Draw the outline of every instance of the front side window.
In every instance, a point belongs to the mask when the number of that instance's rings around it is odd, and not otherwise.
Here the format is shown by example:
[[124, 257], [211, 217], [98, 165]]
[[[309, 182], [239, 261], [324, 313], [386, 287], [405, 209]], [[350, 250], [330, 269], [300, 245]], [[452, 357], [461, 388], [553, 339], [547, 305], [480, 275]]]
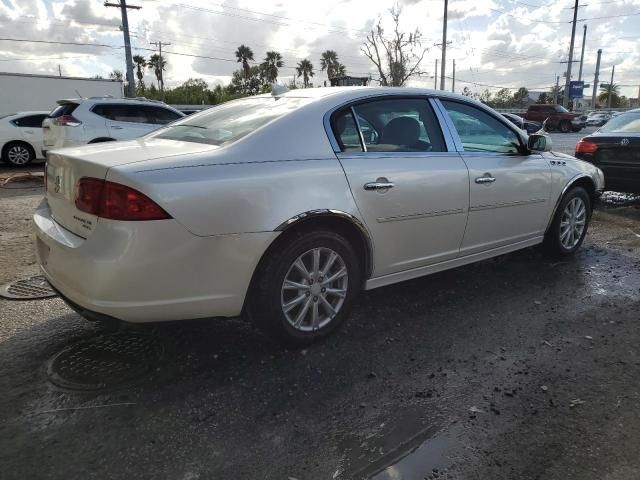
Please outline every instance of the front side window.
[[359, 133], [350, 109], [341, 111], [334, 115], [333, 129], [342, 151], [362, 151], [359, 138], [361, 134], [367, 152], [437, 152], [446, 151], [443, 137], [436, 119], [426, 98], [386, 98], [353, 105], [353, 107], [360, 129]]
[[194, 142], [215, 145], [225, 145], [236, 141], [247, 135], [271, 121], [295, 110], [312, 100], [311, 98], [285, 97], [254, 97], [229, 102], [186, 117], [150, 134], [155, 138]]
[[448, 112], [461, 140], [464, 150], [471, 152], [490, 152], [514, 154], [519, 152], [521, 148], [520, 138], [513, 130], [493, 116], [474, 106], [452, 101], [442, 100], [442, 103]]

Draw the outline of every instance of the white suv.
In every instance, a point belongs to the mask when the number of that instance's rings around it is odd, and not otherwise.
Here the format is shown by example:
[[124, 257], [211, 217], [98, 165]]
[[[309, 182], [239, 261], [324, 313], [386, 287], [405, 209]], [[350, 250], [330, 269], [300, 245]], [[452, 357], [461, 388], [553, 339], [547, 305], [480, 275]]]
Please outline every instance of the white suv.
[[118, 140], [126, 140], [136, 138], [146, 134], [166, 124], [185, 116], [183, 113], [161, 102], [139, 98], [135, 99], [116, 99], [109, 97], [92, 97], [57, 101], [58, 106], [47, 116], [42, 125], [44, 136], [44, 152], [54, 149], [85, 144]]

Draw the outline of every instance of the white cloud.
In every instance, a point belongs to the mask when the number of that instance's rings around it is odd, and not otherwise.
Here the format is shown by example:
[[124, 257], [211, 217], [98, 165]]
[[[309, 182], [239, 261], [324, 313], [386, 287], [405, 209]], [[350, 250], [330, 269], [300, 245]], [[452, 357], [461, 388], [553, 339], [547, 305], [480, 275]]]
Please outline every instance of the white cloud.
[[[321, 84], [327, 77], [319, 71], [319, 55], [325, 49], [335, 49], [351, 74], [376, 74], [370, 63], [360, 52], [365, 33], [380, 17], [387, 28], [390, 0], [327, 0], [320, 2], [245, 0], [129, 0], [130, 4], [143, 5], [141, 10], [130, 10], [129, 17], [134, 52], [148, 57], [152, 54], [150, 42], [159, 40], [172, 44], [164, 49], [169, 66], [165, 81], [169, 85], [178, 84], [191, 77], [200, 77], [212, 84], [226, 82], [238, 65], [233, 54], [242, 42], [252, 47], [257, 62], [270, 50], [280, 51], [286, 63], [280, 74], [284, 78], [293, 75], [295, 64], [307, 56], [316, 68], [315, 84]], [[448, 51], [447, 76], [451, 71], [452, 59], [457, 60], [457, 91], [466, 85], [478, 91], [484, 87], [462, 83], [468, 81], [490, 85], [531, 88], [552, 85], [556, 74], [562, 75], [566, 65], [558, 62], [566, 60], [571, 29], [572, 0], [559, 0], [550, 4], [542, 0], [526, 0], [529, 5], [545, 5], [540, 8], [529, 7], [513, 0], [450, 0], [449, 5], [448, 39], [452, 42]], [[4, 37], [113, 45], [115, 48], [0, 41], [0, 69], [7, 71], [57, 73], [59, 63], [65, 74], [91, 76], [98, 74], [105, 76], [113, 69], [124, 70], [123, 42], [118, 9], [103, 7], [103, 0], [0, 0], [0, 25]], [[602, 79], [606, 77], [612, 64], [616, 63], [616, 82], [630, 86], [623, 89], [623, 94], [635, 96], [640, 78], [640, 15], [606, 19], [589, 20], [584, 69], [585, 80], [592, 81], [597, 48], [603, 48]], [[413, 80], [411, 84], [433, 86], [433, 62], [441, 53], [436, 44], [441, 42], [443, 2], [439, 0], [401, 0], [402, 23], [405, 30], [421, 29], [429, 49], [421, 69], [429, 72], [426, 77]], [[579, 11], [579, 18], [621, 15], [640, 11], [640, 0], [622, 0], [616, 3], [593, 0]], [[582, 21], [577, 28], [575, 58], [579, 59], [582, 36]], [[154, 81], [149, 71], [145, 81]], [[179, 53], [213, 58], [189, 57]]]

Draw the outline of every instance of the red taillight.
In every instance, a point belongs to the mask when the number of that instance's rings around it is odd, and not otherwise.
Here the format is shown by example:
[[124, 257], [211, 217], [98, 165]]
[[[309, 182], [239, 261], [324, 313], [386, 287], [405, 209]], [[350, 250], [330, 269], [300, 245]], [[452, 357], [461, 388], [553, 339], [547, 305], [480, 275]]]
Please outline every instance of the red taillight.
[[595, 143], [583, 140], [582, 140], [577, 143], [575, 153], [578, 154], [591, 154], [597, 151], [599, 146]]
[[124, 185], [94, 178], [83, 177], [77, 182], [75, 196], [75, 205], [81, 211], [103, 218], [128, 221], [155, 220], [167, 219], [172, 218], [163, 209], [145, 195], [134, 189]]
[[53, 123], [56, 125], [61, 126], [65, 126], [76, 127], [82, 124], [83, 123], [74, 117], [75, 116], [69, 115], [62, 115], [56, 118], [55, 118]]

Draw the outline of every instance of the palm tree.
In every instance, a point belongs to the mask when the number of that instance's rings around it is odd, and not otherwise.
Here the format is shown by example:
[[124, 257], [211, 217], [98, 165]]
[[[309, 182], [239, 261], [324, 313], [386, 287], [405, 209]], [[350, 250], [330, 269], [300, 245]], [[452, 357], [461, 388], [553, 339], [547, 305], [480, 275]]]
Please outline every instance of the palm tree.
[[338, 64], [336, 70], [336, 76], [341, 77], [346, 76], [346, 66], [342, 64]]
[[249, 62], [254, 60], [253, 52], [250, 47], [246, 46], [242, 43], [237, 49], [235, 53], [238, 63], [242, 63], [242, 67], [245, 75], [245, 79], [248, 79], [250, 72], [250, 67]]
[[598, 102], [604, 103], [606, 102], [608, 107], [615, 106], [619, 105], [620, 99], [620, 85], [613, 83], [602, 83], [600, 86], [600, 94], [597, 98]]
[[133, 61], [135, 65], [136, 69], [136, 74], [140, 88], [143, 90], [145, 88], [143, 80], [144, 75], [143, 68], [145, 68], [147, 64], [146, 60], [143, 56], [139, 55], [133, 55]]
[[338, 59], [338, 55], [335, 51], [331, 50], [325, 50], [321, 55], [320, 61], [321, 65], [321, 71], [327, 71], [327, 75], [330, 80], [335, 77], [338, 72], [339, 63]]
[[167, 61], [158, 54], [152, 55], [147, 63], [147, 67], [153, 70], [155, 75], [158, 82], [159, 88], [162, 92], [164, 88], [163, 77], [163, 73], [166, 69]]
[[261, 65], [261, 69], [265, 78], [267, 82], [272, 84], [276, 82], [278, 74], [278, 69], [284, 66], [284, 62], [280, 53], [275, 51], [266, 52], [266, 56], [263, 63]]
[[314, 75], [312, 63], [307, 59], [302, 59], [298, 64], [296, 68], [297, 76], [303, 78], [304, 89], [309, 86], [309, 79]]

